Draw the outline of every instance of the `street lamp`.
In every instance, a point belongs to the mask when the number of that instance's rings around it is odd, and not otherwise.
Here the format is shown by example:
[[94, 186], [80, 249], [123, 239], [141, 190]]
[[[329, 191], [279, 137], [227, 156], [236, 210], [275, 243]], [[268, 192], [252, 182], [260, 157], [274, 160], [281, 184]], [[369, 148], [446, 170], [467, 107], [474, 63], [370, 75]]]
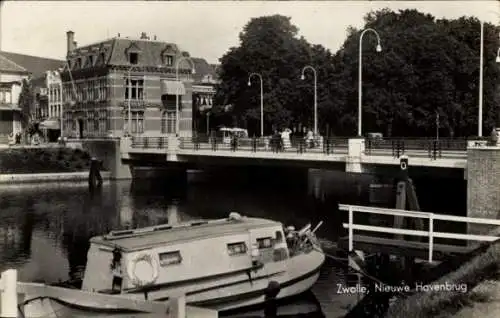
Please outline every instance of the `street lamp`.
[[317, 136], [317, 119], [318, 121], [317, 114], [317, 73], [314, 67], [307, 65], [302, 70], [301, 80], [305, 80], [305, 70], [308, 69], [312, 70], [314, 75], [314, 136]]
[[358, 85], [358, 136], [362, 136], [362, 42], [364, 34], [369, 31], [375, 34], [377, 38], [377, 42], [376, 51], [381, 53], [382, 49], [381, 44], [380, 37], [376, 30], [370, 28], [366, 28], [368, 29], [363, 30], [360, 36], [359, 41], [359, 49], [358, 70], [359, 74], [358, 76], [359, 80]]
[[263, 104], [263, 80], [261, 74], [257, 73], [252, 73], [249, 75], [248, 82], [248, 86], [251, 86], [251, 79], [253, 76], [257, 76], [260, 80], [260, 102], [261, 106], [260, 127], [260, 136], [263, 137], [264, 133], [264, 118], [263, 113], [264, 115]]
[[[189, 62], [191, 62], [190, 63], [192, 67], [191, 74], [195, 74], [195, 67], [194, 63], [191, 58], [187, 57], [188, 56], [184, 56], [180, 58], [179, 58], [176, 63], [176, 81], [179, 82], [179, 76], [178, 71], [179, 73], [179, 66], [181, 61], [185, 60]], [[179, 86], [177, 87], [176, 98], [176, 135], [179, 136]]]

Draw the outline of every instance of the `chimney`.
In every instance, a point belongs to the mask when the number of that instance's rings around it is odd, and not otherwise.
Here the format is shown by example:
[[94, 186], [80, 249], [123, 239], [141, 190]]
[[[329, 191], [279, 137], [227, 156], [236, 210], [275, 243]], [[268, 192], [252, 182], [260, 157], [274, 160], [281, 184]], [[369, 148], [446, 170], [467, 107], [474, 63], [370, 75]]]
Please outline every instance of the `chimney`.
[[154, 36], [154, 40], [156, 41], [157, 40], [157, 36], [155, 34]]
[[66, 32], [67, 36], [67, 52], [68, 54], [74, 50], [75, 48], [74, 43], [75, 45], [74, 36], [74, 32], [72, 31], [68, 31]]
[[118, 33], [117, 37], [120, 37], [120, 33]]
[[144, 31], [143, 33], [142, 31], [140, 39], [148, 39], [147, 35]]

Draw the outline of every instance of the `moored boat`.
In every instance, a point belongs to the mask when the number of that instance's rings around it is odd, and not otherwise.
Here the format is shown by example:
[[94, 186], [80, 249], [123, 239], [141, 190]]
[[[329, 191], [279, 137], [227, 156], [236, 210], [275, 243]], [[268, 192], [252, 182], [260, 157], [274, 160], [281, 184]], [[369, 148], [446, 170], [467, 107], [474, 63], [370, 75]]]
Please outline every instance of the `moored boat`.
[[113, 231], [106, 235], [91, 238], [87, 259], [87, 263], [81, 289], [85, 291], [106, 294], [118, 294], [134, 299], [161, 301], [167, 301], [172, 294], [182, 293], [186, 295], [187, 305], [199, 306], [224, 311], [263, 303], [271, 285], [278, 289], [276, 299], [282, 299], [303, 293], [311, 288], [318, 278], [320, 267], [326, 259], [314, 234], [319, 225], [313, 230], [309, 224], [298, 232], [292, 227], [284, 228], [282, 223], [266, 219], [246, 217], [232, 212], [228, 218], [208, 221], [204, 220], [172, 225], [162, 225], [132, 230]]
[[[29, 283], [17, 282], [17, 317], [23, 318], [46, 317], [77, 318], [98, 317], [109, 318], [114, 317], [118, 318], [133, 317], [178, 317], [176, 310], [180, 303], [178, 298], [169, 303], [140, 300], [136, 300], [132, 301], [128, 298], [121, 295], [106, 295], [86, 292], [84, 291], [51, 286], [35, 283]], [[201, 318], [218, 317], [218, 312], [187, 306], [184, 311], [188, 317], [197, 317]]]

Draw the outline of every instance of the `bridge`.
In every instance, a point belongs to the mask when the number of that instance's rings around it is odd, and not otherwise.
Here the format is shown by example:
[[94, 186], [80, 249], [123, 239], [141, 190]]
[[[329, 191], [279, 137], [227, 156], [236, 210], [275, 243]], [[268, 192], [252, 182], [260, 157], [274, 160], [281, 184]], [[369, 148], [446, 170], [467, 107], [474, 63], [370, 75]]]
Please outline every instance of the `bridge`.
[[303, 139], [292, 140], [291, 147], [283, 149], [276, 149], [268, 139], [256, 138], [242, 138], [233, 143], [224, 141], [220, 138], [193, 137], [187, 138], [151, 137], [134, 137], [122, 152], [123, 158], [129, 158], [143, 154], [161, 154], [166, 155], [166, 161], [187, 162], [202, 158], [206, 160], [216, 158], [223, 159], [227, 162], [239, 159], [244, 159], [276, 161], [282, 164], [289, 163], [299, 163], [307, 165], [311, 168], [321, 167], [327, 164], [339, 163], [344, 164], [347, 172], [368, 172], [371, 166], [391, 165], [399, 166], [401, 156], [405, 155], [411, 158], [411, 166], [420, 167], [454, 168], [465, 169], [467, 161], [467, 149], [468, 141], [464, 139], [442, 139], [438, 140], [426, 139], [393, 139], [373, 140], [361, 138], [329, 138], [315, 142], [315, 147], [309, 147]]
[[[340, 170], [350, 173], [370, 173], [390, 176], [400, 172], [400, 166], [405, 155], [411, 176], [422, 173], [436, 177], [458, 172], [467, 182], [467, 216], [494, 219], [498, 219], [498, 207], [500, 203], [500, 193], [497, 189], [500, 184], [500, 146], [490, 145], [484, 140], [450, 139], [417, 139], [399, 138], [375, 140], [360, 138], [335, 137], [316, 141], [314, 147], [308, 147], [303, 139], [292, 140], [290, 147], [283, 149], [275, 149], [269, 139], [257, 138], [243, 138], [229, 144], [220, 138], [160, 136], [140, 136], [76, 141], [74, 146], [84, 148], [93, 155], [104, 160], [104, 165], [114, 179], [127, 179], [132, 177], [131, 167], [147, 164], [176, 167], [185, 170], [188, 165], [233, 165], [288, 166], [305, 169], [314, 168], [319, 169]], [[479, 233], [483, 230], [476, 230], [470, 223], [469, 232]]]

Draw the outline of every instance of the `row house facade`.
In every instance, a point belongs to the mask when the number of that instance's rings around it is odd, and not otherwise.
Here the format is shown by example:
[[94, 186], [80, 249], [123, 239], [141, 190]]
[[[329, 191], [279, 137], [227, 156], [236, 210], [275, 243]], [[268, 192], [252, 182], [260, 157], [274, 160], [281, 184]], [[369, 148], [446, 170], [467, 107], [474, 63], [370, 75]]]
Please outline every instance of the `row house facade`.
[[61, 123], [63, 119], [62, 113], [63, 109], [62, 83], [60, 73], [61, 68], [58, 70], [53, 70], [47, 71], [42, 76], [32, 79], [31, 82], [35, 95], [35, 106], [34, 115], [35, 119], [39, 124], [39, 128], [44, 134], [47, 141], [55, 141], [61, 134]]
[[22, 132], [21, 109], [19, 103], [19, 97], [22, 90], [23, 80], [26, 80], [41, 76], [48, 70], [55, 69], [63, 65], [63, 61], [59, 60], [10, 52], [0, 51], [0, 144], [4, 143], [8, 143], [8, 139], [9, 135], [14, 135]]
[[[196, 71], [196, 59], [192, 59], [175, 44], [150, 39], [144, 32], [139, 39], [124, 38], [119, 36], [101, 42], [77, 48], [73, 31], [67, 31], [67, 62], [66, 67], [61, 74], [65, 128], [65, 135], [71, 137], [118, 137], [127, 135], [129, 131], [133, 135], [168, 135], [191, 136], [193, 131], [193, 111], [196, 104], [192, 101], [197, 95], [193, 90]], [[179, 105], [179, 131], [176, 131], [176, 100]], [[175, 79], [178, 70], [179, 82]], [[127, 126], [131, 117], [131, 127]]]

